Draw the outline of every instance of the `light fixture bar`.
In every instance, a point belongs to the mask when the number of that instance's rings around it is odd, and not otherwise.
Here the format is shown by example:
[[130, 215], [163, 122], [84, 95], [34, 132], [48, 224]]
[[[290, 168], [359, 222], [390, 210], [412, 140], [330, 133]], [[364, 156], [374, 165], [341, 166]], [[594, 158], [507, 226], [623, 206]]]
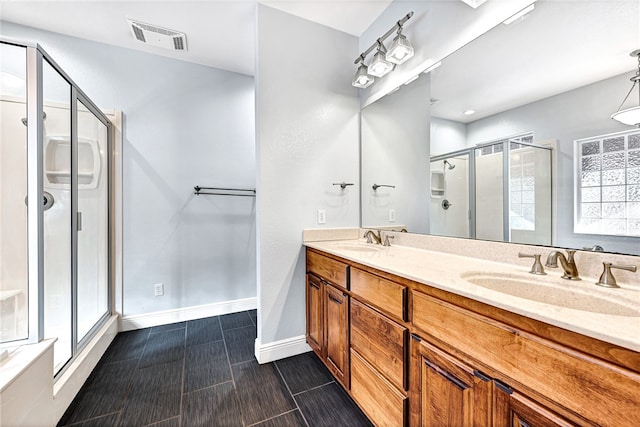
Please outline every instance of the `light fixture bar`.
[[401, 19], [397, 21], [395, 25], [382, 36], [375, 41], [369, 48], [362, 53], [354, 60], [354, 64], [358, 64], [361, 61], [370, 53], [379, 46], [382, 42], [399, 29], [413, 16], [414, 12], [411, 11]]

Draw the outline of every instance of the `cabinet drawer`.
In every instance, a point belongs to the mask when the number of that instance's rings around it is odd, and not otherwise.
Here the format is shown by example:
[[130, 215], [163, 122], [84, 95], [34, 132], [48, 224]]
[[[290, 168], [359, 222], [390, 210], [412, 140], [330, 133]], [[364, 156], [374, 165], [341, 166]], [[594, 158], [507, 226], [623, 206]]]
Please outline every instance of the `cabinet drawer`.
[[351, 292], [364, 299], [380, 310], [386, 312], [400, 320], [406, 321], [406, 295], [407, 291], [406, 287], [396, 283], [354, 268], [351, 271]]
[[385, 426], [400, 427], [406, 425], [407, 403], [407, 398], [385, 379], [363, 358], [355, 351], [355, 350], [351, 349], [351, 392], [352, 396], [366, 414], [376, 426]]
[[[640, 425], [640, 412], [637, 407], [640, 394], [640, 378], [637, 374], [583, 354], [448, 303], [414, 291], [413, 296], [413, 324], [425, 332], [505, 375], [513, 380], [534, 390], [554, 402], [600, 425]], [[601, 405], [593, 402], [607, 402]]]
[[348, 290], [348, 274], [349, 266], [341, 262], [314, 252], [307, 250], [307, 272], [312, 272], [336, 285]]
[[399, 389], [406, 389], [407, 384], [406, 377], [406, 342], [408, 335], [408, 329], [394, 322], [357, 300], [353, 299], [351, 305], [351, 347], [355, 350]]

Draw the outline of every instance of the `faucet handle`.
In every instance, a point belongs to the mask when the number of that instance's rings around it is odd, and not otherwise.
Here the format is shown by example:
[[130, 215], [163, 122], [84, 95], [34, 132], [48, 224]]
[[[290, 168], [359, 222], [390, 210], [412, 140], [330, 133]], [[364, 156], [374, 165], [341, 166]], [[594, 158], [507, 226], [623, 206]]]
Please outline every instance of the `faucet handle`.
[[540, 260], [541, 254], [527, 254], [520, 252], [518, 254], [519, 259], [520, 258], [534, 258], [534, 262], [529, 273], [537, 275], [544, 275], [548, 274], [544, 271], [544, 268]]
[[634, 265], [629, 266], [615, 265], [609, 262], [603, 262], [603, 272], [596, 284], [600, 286], [612, 288], [619, 288], [619, 287], [615, 278], [611, 272], [611, 268], [621, 269], [633, 272], [637, 272], [637, 267]]
[[362, 236], [367, 238], [366, 243], [373, 243], [372, 236], [371, 237], [371, 232], [370, 230], [366, 232], [365, 232], [364, 236]]
[[395, 237], [396, 236], [391, 236], [387, 234], [386, 233], [384, 241], [383, 246], [391, 246], [390, 243], [389, 238], [394, 239]]

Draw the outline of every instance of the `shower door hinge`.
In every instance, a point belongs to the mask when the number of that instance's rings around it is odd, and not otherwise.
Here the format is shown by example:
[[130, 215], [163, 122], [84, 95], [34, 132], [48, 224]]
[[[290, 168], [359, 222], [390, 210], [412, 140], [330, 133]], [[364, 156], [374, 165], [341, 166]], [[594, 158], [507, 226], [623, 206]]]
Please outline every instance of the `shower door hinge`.
[[77, 231], [82, 231], [82, 212], [77, 212]]

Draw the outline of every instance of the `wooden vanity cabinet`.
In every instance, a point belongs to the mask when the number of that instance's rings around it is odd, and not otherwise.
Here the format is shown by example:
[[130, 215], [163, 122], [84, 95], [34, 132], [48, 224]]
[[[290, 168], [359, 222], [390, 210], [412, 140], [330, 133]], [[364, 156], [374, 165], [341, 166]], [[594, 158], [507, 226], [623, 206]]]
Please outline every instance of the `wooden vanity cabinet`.
[[349, 371], [349, 296], [346, 291], [348, 286], [348, 265], [336, 260], [311, 251], [307, 251], [306, 304], [306, 341], [338, 381], [348, 390], [350, 378]]
[[569, 426], [640, 426], [640, 353], [582, 335], [470, 299], [330, 255], [325, 256], [319, 251], [307, 249], [307, 342], [376, 426], [443, 426], [546, 427]]
[[323, 323], [324, 319], [323, 310], [323, 289], [324, 285], [321, 279], [313, 274], [307, 274], [306, 283], [306, 341], [316, 354], [323, 358], [324, 334], [324, 327]]
[[551, 411], [524, 395], [504, 387], [496, 387], [495, 392], [494, 415], [493, 427], [568, 427], [577, 425]]
[[386, 278], [352, 267], [350, 271], [351, 295], [350, 343], [351, 351], [351, 395], [376, 426], [408, 426], [408, 345], [409, 329], [406, 323], [407, 287]]
[[347, 294], [328, 283], [325, 283], [324, 292], [324, 299], [325, 313], [324, 321], [325, 343], [325, 363], [334, 376], [348, 389], [350, 385], [349, 366], [349, 297]]

